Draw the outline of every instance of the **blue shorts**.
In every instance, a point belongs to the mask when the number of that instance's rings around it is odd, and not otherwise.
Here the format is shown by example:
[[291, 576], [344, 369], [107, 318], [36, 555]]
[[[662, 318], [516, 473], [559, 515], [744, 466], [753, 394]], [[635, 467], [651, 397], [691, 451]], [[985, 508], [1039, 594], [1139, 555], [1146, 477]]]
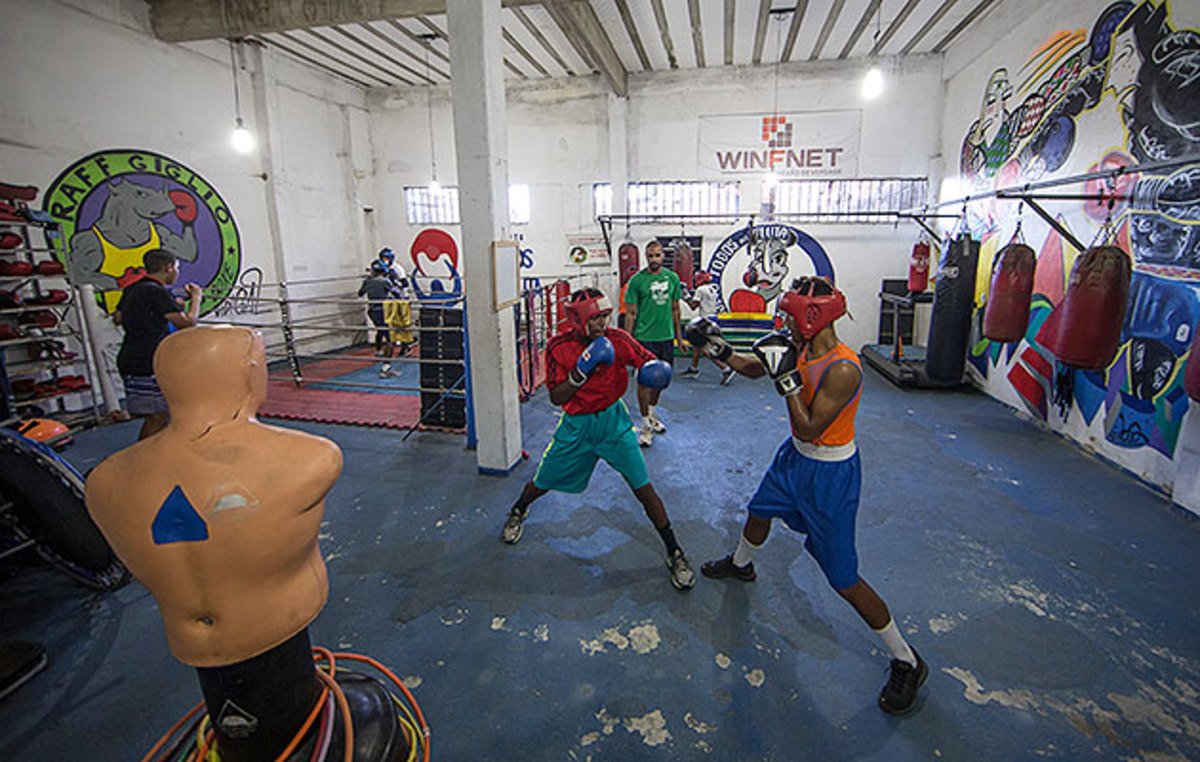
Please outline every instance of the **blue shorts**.
[[848, 589], [859, 581], [855, 543], [855, 524], [861, 489], [861, 465], [857, 451], [848, 459], [833, 462], [813, 459], [799, 453], [789, 437], [779, 448], [747, 508], [752, 515], [764, 518], [779, 518], [795, 531], [806, 535], [805, 547], [816, 560], [834, 590]]
[[602, 459], [621, 475], [634, 491], [649, 483], [648, 473], [629, 412], [622, 399], [602, 411], [590, 414], [563, 414], [539, 465], [533, 481], [538, 489], [553, 490], [573, 494], [582, 493], [586, 488], [598, 460]]
[[146, 416], [169, 412], [168, 406], [154, 376], [123, 376], [122, 379], [126, 394], [126, 409], [132, 416]]

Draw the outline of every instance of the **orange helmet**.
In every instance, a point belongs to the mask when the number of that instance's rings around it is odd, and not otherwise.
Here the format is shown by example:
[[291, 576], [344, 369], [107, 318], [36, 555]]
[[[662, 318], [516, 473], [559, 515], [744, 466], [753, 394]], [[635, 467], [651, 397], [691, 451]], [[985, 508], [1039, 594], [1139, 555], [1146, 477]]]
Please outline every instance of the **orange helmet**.
[[[53, 419], [31, 418], [19, 422], [16, 427], [17, 432], [29, 439], [40, 442], [46, 442], [69, 432], [69, 427]], [[72, 443], [72, 439], [68, 437], [62, 437], [50, 445], [59, 452], [64, 449]]]

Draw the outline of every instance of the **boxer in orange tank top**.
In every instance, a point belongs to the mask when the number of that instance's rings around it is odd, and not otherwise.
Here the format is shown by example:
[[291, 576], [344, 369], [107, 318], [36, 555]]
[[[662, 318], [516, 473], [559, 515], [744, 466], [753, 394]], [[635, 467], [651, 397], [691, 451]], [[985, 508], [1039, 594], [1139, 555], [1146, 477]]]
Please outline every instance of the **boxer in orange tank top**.
[[792, 434], [782, 443], [749, 504], [747, 518], [735, 553], [702, 565], [702, 573], [709, 578], [734, 578], [748, 583], [756, 578], [751, 556], [766, 540], [774, 518], [807, 537], [804, 543], [831, 585], [881, 638], [892, 657], [889, 680], [879, 695], [879, 707], [889, 714], [902, 714], [913, 709], [920, 687], [928, 675], [928, 666], [903, 638], [883, 600], [859, 574], [855, 540], [855, 523], [861, 488], [861, 465], [855, 441], [854, 421], [864, 381], [858, 355], [838, 339], [833, 323], [846, 312], [845, 296], [826, 279], [802, 277], [780, 298], [779, 305], [787, 330], [774, 332], [755, 342], [753, 355], [735, 353], [714, 322], [698, 319], [687, 325], [686, 338], [713, 358], [727, 363], [742, 375], [753, 378], [769, 376], [787, 405]]

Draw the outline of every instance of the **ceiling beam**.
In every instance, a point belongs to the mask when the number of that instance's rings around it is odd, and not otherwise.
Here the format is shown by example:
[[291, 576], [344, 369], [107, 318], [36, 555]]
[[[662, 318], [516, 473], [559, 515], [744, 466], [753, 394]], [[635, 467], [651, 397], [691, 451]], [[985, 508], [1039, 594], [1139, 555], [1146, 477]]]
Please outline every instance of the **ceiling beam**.
[[985, 11], [993, 4], [994, 0], [982, 0], [958, 25], [933, 47], [933, 53], [942, 53], [957, 36], [980, 16]]
[[396, 85], [395, 81], [386, 79], [358, 67], [353, 63], [345, 61], [318, 47], [287, 32], [279, 32], [278, 36], [288, 41], [290, 45], [298, 46], [319, 57], [323, 57], [335, 62], [338, 66], [348, 69], [361, 77], [368, 78], [375, 81], [378, 86], [390, 87]]
[[875, 55], [879, 53], [902, 26], [912, 12], [922, 0], [908, 0], [901, 11], [888, 27], [884, 34], [876, 41], [870, 51], [869, 55]]
[[831, 7], [828, 15], [822, 28], [809, 59], [811, 61], [819, 59], [822, 51], [832, 31], [845, 4], [845, 0], [835, 0]]
[[513, 7], [511, 10], [526, 29], [538, 42], [563, 70], [567, 76], [576, 76], [573, 70], [560, 55], [557, 50], [547, 39], [541, 31], [528, 17], [521, 8]]
[[389, 63], [407, 72], [430, 85], [434, 84], [434, 80], [424, 71], [419, 71], [400, 61], [366, 41], [351, 34], [341, 27], [333, 27], [332, 31], [365, 48]]
[[449, 72], [443, 70], [429, 63], [426, 59], [403, 46], [398, 44], [394, 39], [384, 34], [369, 24], [360, 24], [359, 26], [363, 29], [389, 45], [396, 50], [404, 54], [425, 68], [427, 74], [434, 73], [443, 78], [449, 80], [450, 77]]
[[[152, 28], [157, 39], [171, 42], [240, 37], [264, 33], [429, 15], [445, 14], [447, 0], [358, 0], [352, 3], [345, 0], [150, 0]], [[541, 0], [502, 0], [503, 7], [511, 7], [537, 3]]]
[[667, 17], [661, 0], [651, 0], [652, 7], [658, 28], [660, 33], [660, 37], [666, 53], [670, 69], [679, 69], [678, 62], [675, 54]]
[[293, 57], [339, 78], [347, 80], [365, 88], [373, 86], [371, 82], [366, 81], [361, 75], [355, 76], [335, 68], [323, 62], [282, 44], [277, 39], [259, 36], [254, 36], [251, 40], [258, 43], [281, 51], [288, 56]]
[[[448, 34], [427, 18], [423, 16], [413, 17], [438, 38], [446, 42], [449, 47], [450, 42]], [[503, 62], [506, 68], [521, 79], [528, 79], [527, 75], [517, 67], [505, 56]]]
[[689, 0], [688, 10], [692, 33], [692, 39], [696, 63], [698, 68], [703, 68], [706, 66], [705, 57], [701, 13], [699, 5], [700, 0]]
[[533, 56], [527, 50], [515, 36], [502, 26], [502, 35], [504, 40], [511, 46], [539, 73], [543, 76], [548, 78], [551, 76], [547, 69]]
[[760, 64], [762, 60], [762, 54], [771, 8], [771, 0], [760, 0], [759, 10], [756, 25], [755, 36], [752, 57], [752, 63], [756, 65]]
[[796, 7], [795, 7], [782, 53], [780, 57], [781, 62], [787, 62], [791, 60], [792, 55], [798, 36], [798, 34], [802, 27], [803, 21], [808, 5], [808, 0], [798, 0]]
[[[435, 48], [428, 40], [404, 27], [395, 21], [390, 19], [385, 22], [402, 33], [411, 40], [439, 59], [444, 62], [449, 63], [449, 57], [445, 54]], [[447, 77], [449, 80], [449, 73]]]
[[624, 26], [633, 44], [641, 65], [644, 71], [651, 71], [653, 67], [642, 41], [635, 21], [630, 11], [626, 0], [616, 0], [616, 5]]
[[729, 66], [733, 64], [734, 56], [735, 24], [736, 20], [735, 5], [736, 0], [724, 0], [724, 61], [725, 65]]
[[901, 50], [900, 55], [908, 55], [920, 42], [928, 33], [955, 4], [958, 0], [945, 0], [942, 4]]
[[[359, 62], [368, 66], [382, 73], [386, 76], [392, 78], [391, 84], [396, 84], [396, 80], [407, 85], [415, 85], [416, 82], [399, 73], [392, 71], [370, 59], [358, 54], [335, 40], [322, 35], [316, 29], [306, 29], [301, 30], [312, 37]], [[339, 29], [335, 28], [331, 31], [346, 33]]]
[[[838, 59], [846, 59], [856, 44], [874, 16], [878, 13], [881, 4], [881, 0], [872, 0], [864, 12], [838, 55]], [[877, 19], [876, 23], [879, 24], [881, 20]], [[878, 36], [878, 26], [876, 35]]]
[[543, 6], [573, 44], [583, 48], [587, 54], [583, 57], [598, 69], [616, 95], [624, 98], [628, 93], [628, 74], [602, 24], [588, 0], [547, 0]]

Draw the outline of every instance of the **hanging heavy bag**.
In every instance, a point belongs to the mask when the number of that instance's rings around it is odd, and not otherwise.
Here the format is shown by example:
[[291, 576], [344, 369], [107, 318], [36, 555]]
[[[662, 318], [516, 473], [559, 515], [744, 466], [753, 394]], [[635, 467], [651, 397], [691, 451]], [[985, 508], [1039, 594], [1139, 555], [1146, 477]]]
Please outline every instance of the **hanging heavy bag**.
[[621, 244], [618, 250], [618, 258], [620, 285], [624, 286], [629, 279], [640, 269], [639, 251], [637, 245], [631, 242], [626, 242]]
[[1200, 402], [1200, 322], [1193, 328], [1193, 340], [1186, 365], [1184, 382], [1185, 390], [1191, 399]]
[[930, 255], [930, 246], [928, 242], [921, 240], [913, 246], [909, 266], [907, 286], [909, 292], [915, 293], [924, 292], [928, 287]]
[[673, 269], [680, 279], [681, 283], [688, 284], [692, 282], [694, 267], [693, 251], [685, 240], [679, 239], [675, 248]]
[[1075, 263], [1063, 301], [1055, 310], [1053, 329], [1047, 337], [1046, 346], [1061, 363], [1083, 370], [1103, 370], [1112, 362], [1118, 350], [1122, 323], [1126, 311], [1131, 277], [1131, 259], [1121, 248], [1105, 245], [1090, 248], [1083, 252]]
[[926, 357], [926, 375], [937, 383], [956, 383], [961, 381], [966, 358], [980, 242], [970, 239], [969, 233], [957, 238], [946, 248], [935, 289]]
[[1030, 306], [1036, 263], [1036, 256], [1032, 248], [1023, 243], [1015, 242], [1007, 245], [996, 255], [983, 322], [983, 334], [988, 340], [1007, 343], [1018, 341], [1024, 337], [1028, 325]]

